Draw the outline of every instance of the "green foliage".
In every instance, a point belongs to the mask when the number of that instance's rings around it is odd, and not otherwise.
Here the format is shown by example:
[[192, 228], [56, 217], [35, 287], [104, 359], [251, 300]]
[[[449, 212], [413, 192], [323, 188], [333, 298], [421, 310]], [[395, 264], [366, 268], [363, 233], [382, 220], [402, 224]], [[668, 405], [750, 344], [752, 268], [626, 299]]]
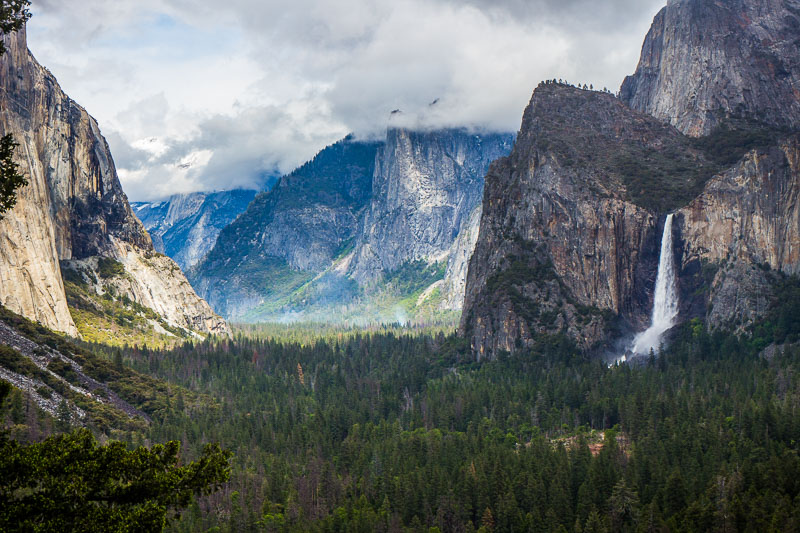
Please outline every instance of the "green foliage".
[[[4, 35], [20, 30], [31, 17], [28, 7], [30, 4], [30, 0], [4, 0], [0, 5], [0, 31]], [[4, 43], [0, 41], [0, 56], [4, 54], [6, 50]]]
[[0, 366], [17, 373], [28, 376], [35, 376], [40, 372], [37, 366], [29, 359], [25, 357], [12, 347], [0, 343]]
[[71, 365], [66, 361], [60, 358], [54, 358], [48, 363], [47, 368], [70, 382], [75, 384], [77, 381], [77, 374]]
[[771, 344], [795, 343], [800, 341], [800, 276], [795, 275], [789, 276], [776, 272], [771, 272], [767, 274], [771, 280], [774, 293], [774, 297], [764, 318], [758, 321], [750, 328], [751, 336], [750, 341], [754, 348], [761, 349]]
[[128, 452], [124, 443], [113, 441], [101, 447], [89, 431], [81, 430], [74, 433], [51, 437], [40, 443], [24, 445], [12, 440], [0, 439], [0, 529], [6, 531], [65, 531], [147, 532], [162, 531], [170, 515], [188, 506], [194, 496], [214, 492], [229, 478], [231, 454], [216, 445], [207, 445], [199, 460], [179, 467], [179, 443], [174, 441], [148, 449], [143, 447]]
[[16, 204], [17, 198], [16, 192], [22, 186], [27, 185], [27, 181], [23, 175], [18, 172], [19, 167], [13, 160], [13, 154], [14, 150], [18, 145], [10, 133], [0, 138], [0, 219], [2, 214], [13, 208]]
[[800, 359], [794, 350], [765, 362], [750, 341], [688, 325], [663, 357], [637, 366], [612, 366], [586, 358], [563, 336], [542, 337], [532, 351], [476, 363], [465, 340], [441, 335], [406, 335], [390, 331], [366, 335], [351, 330], [339, 336], [326, 327], [282, 340], [295, 334], [285, 326], [273, 328], [268, 335], [238, 337], [230, 341], [188, 343], [176, 349], [128, 351], [124, 357], [140, 370], [153, 369], [161, 378], [222, 400], [222, 412], [197, 410], [190, 419], [168, 419], [152, 428], [150, 438], [157, 441], [186, 435], [189, 443], [218, 439], [236, 452], [229, 493], [204, 500], [172, 527], [176, 531], [243, 531], [430, 530], [565, 530], [634, 531], [643, 526], [681, 531], [727, 530], [784, 531], [800, 525], [800, 459], [797, 452], [800, 439]]
[[[111, 294], [111, 290], [100, 296], [87, 284], [83, 276], [93, 275], [87, 270], [77, 271], [72, 266], [62, 265], [62, 273], [67, 300], [72, 317], [81, 336], [86, 341], [118, 346], [126, 345], [171, 345], [190, 335], [188, 331], [171, 325], [153, 310], [131, 300], [126, 296], [118, 297]], [[100, 276], [105, 279], [121, 275], [125, 272], [122, 264], [112, 259], [101, 258], [99, 262], [100, 268]]]
[[[145, 425], [145, 415], [157, 420], [167, 416], [184, 416], [183, 412], [173, 413], [170, 407], [181, 396], [189, 411], [201, 405], [210, 410], [218, 409], [218, 403], [210, 398], [197, 395], [178, 386], [172, 385], [114, 362], [115, 357], [110, 348], [86, 344], [79, 346], [42, 326], [0, 307], [0, 319], [40, 346], [35, 350], [45, 353], [42, 347], [46, 346], [77, 363], [85, 376], [102, 384], [100, 388], [82, 380], [70, 362], [60, 357], [53, 358], [48, 364], [48, 369], [72, 383], [89, 388], [94, 395], [106, 396], [105, 385], [132, 407], [141, 411], [144, 415], [132, 417], [112, 402], [102, 403], [73, 391], [61, 380], [40, 368], [29, 358], [10, 347], [0, 344], [0, 366], [27, 377], [41, 381], [44, 385], [39, 387], [40, 396], [50, 397], [54, 391], [85, 411], [88, 416], [84, 422], [93, 429], [103, 433], [121, 430], [142, 430]], [[123, 356], [117, 352], [117, 361]]]
[[[370, 196], [375, 157], [381, 143], [355, 141], [349, 137], [323, 149], [311, 160], [284, 177], [268, 192], [259, 194], [242, 214], [232, 223], [222, 230], [214, 247], [200, 264], [190, 273], [190, 277], [215, 278], [229, 280], [234, 277], [248, 288], [255, 284], [257, 290], [264, 291], [279, 290], [284, 296], [291, 291], [280, 285], [275, 287], [267, 283], [272, 280], [257, 277], [254, 281], [250, 281], [251, 276], [259, 272], [273, 260], [263, 250], [259, 239], [251, 238], [268, 228], [274, 232], [284, 228], [270, 228], [277, 214], [289, 216], [299, 225], [299, 231], [305, 231], [306, 217], [303, 212], [315, 207], [342, 209], [354, 213], [359, 212], [365, 205]], [[277, 282], [288, 281], [296, 290], [295, 280], [277, 278]], [[331, 251], [334, 257], [345, 250], [341, 248]], [[232, 262], [232, 258], [243, 258], [241, 262]], [[352, 235], [343, 240], [346, 244]], [[292, 210], [301, 210], [295, 215]]]
[[622, 150], [620, 154], [614, 156], [606, 167], [607, 171], [619, 175], [623, 182], [629, 198], [636, 204], [656, 212], [667, 212], [687, 204], [700, 193], [708, 180], [722, 168], [698, 157], [689, 150], [688, 138], [683, 146], [676, 146], [670, 150], [664, 151], [648, 147], [630, 147]]
[[[23, 175], [18, 172], [19, 167], [13, 160], [13, 152], [18, 145], [11, 134], [6, 134], [0, 140], [0, 217], [15, 206], [17, 198], [16, 193], [20, 187], [27, 185], [27, 181]], [[4, 0], [0, 5], [0, 37], [11, 33], [20, 30], [31, 16], [28, 10], [29, 0]], [[6, 50], [4, 42], [0, 39], [0, 57], [4, 54]]]
[[401, 295], [412, 295], [417, 294], [435, 282], [444, 279], [447, 264], [443, 262], [430, 264], [423, 260], [412, 260], [404, 263], [395, 270], [387, 274], [384, 279], [387, 284], [391, 284], [396, 292]]
[[536, 91], [541, 97], [533, 131], [535, 147], [541, 155], [551, 154], [561, 167], [567, 171], [574, 170], [577, 182], [599, 196], [613, 195], [623, 187], [627, 200], [654, 212], [667, 212], [687, 204], [700, 192], [705, 183], [722, 168], [693, 145], [692, 139], [650, 117], [635, 113], [611, 95], [600, 92], [590, 92], [555, 84], [545, 84]]
[[765, 148], [775, 145], [780, 139], [786, 136], [787, 132], [759, 123], [742, 119], [730, 119], [725, 121], [710, 134], [693, 140], [694, 146], [702, 151], [713, 161], [724, 168], [734, 166], [748, 152], [754, 149]]
[[124, 276], [126, 271], [123, 264], [114, 258], [104, 257], [100, 257], [98, 260], [98, 275], [104, 279], [109, 279]]

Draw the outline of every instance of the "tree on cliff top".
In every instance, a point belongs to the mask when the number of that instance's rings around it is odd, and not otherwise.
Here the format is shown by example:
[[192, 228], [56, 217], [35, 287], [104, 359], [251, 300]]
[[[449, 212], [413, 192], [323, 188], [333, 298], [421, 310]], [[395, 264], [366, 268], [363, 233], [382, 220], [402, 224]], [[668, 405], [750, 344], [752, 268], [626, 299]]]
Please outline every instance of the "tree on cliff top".
[[[16, 190], [28, 183], [18, 171], [18, 165], [13, 162], [13, 152], [17, 144], [10, 133], [0, 138], [0, 219], [2, 214], [14, 207], [16, 203]], [[28, 10], [29, 0], [0, 0], [0, 38], [22, 28], [31, 15]], [[4, 41], [0, 40], [0, 56], [4, 54], [6, 50]]]
[[[3, 36], [16, 31], [22, 28], [31, 15], [28, 9], [30, 2], [29, 0], [0, 0], [0, 36]], [[0, 56], [5, 52], [5, 46], [3, 42], [0, 42]]]

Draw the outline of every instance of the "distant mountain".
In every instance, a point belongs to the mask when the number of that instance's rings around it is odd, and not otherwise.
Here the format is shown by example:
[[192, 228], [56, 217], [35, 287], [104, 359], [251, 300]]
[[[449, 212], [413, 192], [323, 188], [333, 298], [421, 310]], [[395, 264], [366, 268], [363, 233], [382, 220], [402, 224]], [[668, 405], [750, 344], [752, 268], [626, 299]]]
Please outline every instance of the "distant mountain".
[[193, 290], [177, 265], [154, 250], [149, 236], [132, 212], [120, 185], [109, 148], [95, 120], [81, 107], [64, 94], [52, 74], [38, 63], [27, 49], [25, 29], [2, 38], [7, 50], [0, 60], [0, 133], [12, 133], [19, 144], [16, 153], [22, 172], [28, 177], [29, 185], [20, 189], [16, 207], [4, 215], [0, 225], [0, 303], [9, 309], [58, 331], [74, 335], [88, 331], [89, 324], [83, 321], [100, 310], [70, 308], [63, 274], [83, 288], [92, 288], [97, 298], [118, 303], [148, 331], [162, 322], [179, 335], [202, 333], [228, 333], [228, 326]]
[[329, 320], [402, 320], [423, 308], [431, 310], [461, 307], [468, 252], [452, 248], [458, 244], [471, 250], [476, 234], [484, 174], [491, 160], [507, 153], [514, 138], [511, 134], [479, 134], [460, 129], [419, 132], [391, 128], [382, 141], [360, 141], [349, 137], [324, 149], [312, 160], [281, 180], [272, 191], [258, 196], [243, 215], [221, 232], [215, 247], [189, 275], [195, 287], [223, 315], [247, 320], [306, 318]]
[[130, 203], [135, 215], [139, 218], [150, 235], [156, 250], [174, 259], [184, 271], [193, 266], [211, 250], [221, 230], [245, 210], [257, 193], [252, 190], [233, 190], [220, 192], [206, 193], [202, 192], [174, 195], [163, 201], [150, 203], [138, 202]]
[[285, 298], [328, 267], [338, 255], [352, 243], [358, 229], [359, 220], [371, 196], [371, 183], [378, 142], [363, 142], [347, 138], [324, 149], [311, 160], [280, 180], [272, 190], [258, 195], [243, 214], [221, 232], [213, 249], [189, 274], [193, 284], [223, 316], [241, 317], [265, 301]]

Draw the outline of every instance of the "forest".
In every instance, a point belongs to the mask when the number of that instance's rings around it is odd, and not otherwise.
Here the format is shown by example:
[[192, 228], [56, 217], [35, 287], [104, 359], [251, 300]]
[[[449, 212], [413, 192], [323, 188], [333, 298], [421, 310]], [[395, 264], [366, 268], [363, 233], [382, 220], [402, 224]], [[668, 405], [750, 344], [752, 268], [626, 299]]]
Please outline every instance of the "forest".
[[[174, 532], [205, 531], [535, 531], [539, 532], [686, 531], [797, 531], [800, 527], [800, 280], [782, 277], [779, 294], [764, 319], [739, 334], [708, 330], [698, 318], [674, 329], [659, 355], [611, 367], [601, 357], [581, 351], [564, 335], [544, 336], [529, 350], [476, 361], [465, 340], [439, 328], [386, 326], [363, 329], [310, 324], [239, 326], [233, 338], [186, 341], [170, 348], [122, 347], [86, 343], [76, 346], [12, 314], [2, 315], [28, 337], [70, 354], [150, 417], [128, 422], [99, 410], [88, 417], [88, 426], [109, 449], [90, 452], [136, 463], [144, 450], [167, 442], [173, 458], [163, 465], [165, 479], [177, 479], [179, 464], [208, 461], [209, 445], [216, 446], [216, 470], [203, 474], [213, 481], [213, 490], [197, 482], [177, 500], [181, 505], [157, 508], [153, 517]], [[68, 442], [85, 442], [88, 437], [69, 417], [47, 415], [19, 390], [11, 389], [0, 410], [5, 456], [0, 466], [6, 473], [34, 457], [47, 457]], [[0, 494], [8, 502], [19, 501], [20, 487], [2, 486]], [[118, 443], [135, 455], [126, 460]], [[56, 492], [63, 479], [50, 482]]]
[[[680, 327], [665, 351], [637, 364], [612, 366], [580, 352], [563, 336], [542, 338], [534, 349], [492, 360], [474, 361], [464, 341], [440, 331], [412, 331], [396, 328], [338, 331], [324, 327], [252, 326], [228, 340], [187, 343], [172, 349], [92, 347], [96, 353], [163, 380], [196, 397], [214, 397], [215, 402], [186, 401], [179, 391], [146, 429], [117, 434], [131, 446], [179, 440], [185, 459], [200, 458], [207, 443], [218, 443], [233, 455], [230, 480], [219, 492], [196, 499], [169, 527], [171, 531], [522, 531], [561, 532], [632, 531], [796, 531], [800, 526], [800, 379], [796, 325], [780, 317], [795, 306], [789, 300], [750, 335], [708, 332], [698, 320]], [[789, 342], [784, 349], [763, 351], [764, 336]], [[13, 416], [7, 401], [4, 418]]]

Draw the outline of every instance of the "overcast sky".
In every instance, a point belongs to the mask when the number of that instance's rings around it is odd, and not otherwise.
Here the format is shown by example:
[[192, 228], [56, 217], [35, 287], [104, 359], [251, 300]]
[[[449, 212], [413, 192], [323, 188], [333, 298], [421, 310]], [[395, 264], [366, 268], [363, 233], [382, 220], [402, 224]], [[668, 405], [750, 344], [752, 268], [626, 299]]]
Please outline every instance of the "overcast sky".
[[406, 123], [427, 127], [463, 126], [516, 132], [533, 88], [543, 79], [562, 78], [616, 91], [625, 75], [634, 71], [645, 33], [664, 0], [79, 0], [33, 0], [33, 17], [28, 26], [28, 45], [38, 60], [55, 74], [65, 91], [96, 118], [111, 147], [124, 189], [131, 200], [157, 200], [174, 193], [259, 186], [265, 175], [288, 172], [349, 132], [362, 136], [378, 135], [386, 128], [391, 110], [401, 109]]

